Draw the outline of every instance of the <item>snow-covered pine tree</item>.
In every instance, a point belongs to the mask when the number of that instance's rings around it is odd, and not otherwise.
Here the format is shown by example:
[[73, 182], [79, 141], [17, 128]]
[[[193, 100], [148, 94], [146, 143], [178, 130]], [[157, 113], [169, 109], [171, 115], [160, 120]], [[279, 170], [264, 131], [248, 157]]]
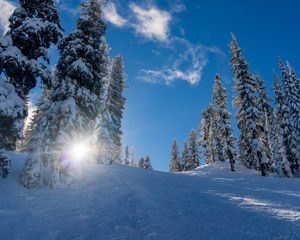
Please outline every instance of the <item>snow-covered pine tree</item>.
[[[47, 50], [51, 44], [56, 44], [63, 34], [55, 2], [54, 0], [30, 0], [28, 1], [20, 0], [20, 6], [17, 8], [9, 19], [9, 30], [0, 42], [0, 73], [4, 72], [10, 82], [14, 87], [18, 97], [24, 101], [24, 106], [23, 114], [19, 116], [19, 122], [21, 118], [23, 121], [27, 116], [27, 107], [25, 104], [25, 99], [30, 90], [36, 86], [36, 78], [40, 77], [44, 82], [48, 82], [49, 78], [49, 72], [44, 64], [37, 60], [41, 57], [49, 63], [49, 58], [47, 54]], [[15, 148], [16, 140], [22, 136], [22, 126], [21, 128], [21, 132], [11, 137], [15, 139], [10, 145], [9, 148]], [[12, 121], [8, 121], [4, 127], [8, 128], [13, 128]], [[13, 99], [8, 99], [8, 101], [13, 101]], [[0, 125], [4, 124], [1, 120]], [[12, 125], [6, 125], [10, 123]]]
[[103, 113], [100, 121], [99, 134], [99, 141], [102, 146], [104, 146], [106, 158], [108, 158], [110, 163], [121, 163], [122, 135], [121, 127], [122, 121], [125, 102], [126, 98], [122, 95], [125, 88], [125, 77], [123, 61], [120, 55], [113, 60], [111, 78], [108, 90], [108, 94], [106, 102], [106, 108]]
[[222, 114], [224, 114], [224, 109], [226, 109], [227, 99], [227, 94], [226, 89], [222, 86], [221, 81], [222, 78], [218, 75], [216, 75], [213, 90], [213, 96], [212, 109], [213, 107], [212, 121], [211, 136], [212, 146], [214, 153], [214, 158], [215, 156], [214, 162], [219, 161], [224, 162], [225, 160], [224, 149], [223, 150], [224, 144], [224, 134], [225, 132], [223, 118]]
[[232, 33], [232, 41], [230, 44], [230, 48], [232, 52], [232, 58], [230, 62], [232, 66], [232, 70], [235, 75], [235, 85], [236, 95], [234, 101], [234, 105], [237, 110], [237, 114], [236, 115], [240, 132], [238, 144], [239, 146], [239, 154], [240, 160], [244, 163], [247, 168], [254, 168], [261, 171], [263, 177], [266, 175], [266, 164], [268, 164], [268, 160], [265, 153], [263, 144], [261, 140], [261, 135], [263, 134], [261, 131], [261, 117], [262, 113], [257, 96], [258, 87], [255, 78], [249, 71], [246, 59], [241, 56], [242, 49], [238, 45], [236, 38]]
[[285, 125], [283, 120], [281, 117], [282, 113], [284, 113], [285, 109], [284, 105], [282, 92], [279, 80], [276, 74], [274, 72], [274, 78], [273, 89], [275, 93], [275, 108], [272, 113], [271, 118], [270, 127], [271, 125], [271, 132], [276, 145], [273, 150], [273, 154], [277, 169], [277, 173], [281, 176], [289, 177], [292, 175], [291, 172], [290, 164], [287, 158], [287, 154], [286, 150], [289, 149], [285, 147], [284, 140], [284, 125]]
[[213, 105], [212, 103], [213, 111], [213, 127], [217, 131], [213, 131], [213, 135], [211, 136], [217, 144], [215, 149], [216, 149], [215, 155], [218, 155], [218, 161], [228, 161], [231, 167], [231, 171], [234, 171], [235, 158], [236, 158], [235, 140], [233, 135], [233, 131], [231, 123], [231, 115], [227, 107], [227, 92], [226, 88], [222, 84], [222, 78], [218, 74], [215, 78], [215, 83], [213, 93]]
[[[265, 84], [262, 78], [257, 73], [256, 78], [256, 79], [258, 87], [258, 95], [259, 103], [261, 107], [262, 111], [261, 122], [262, 141], [264, 145], [265, 151], [268, 158], [268, 164], [267, 166], [269, 170], [274, 171], [276, 166], [275, 167], [274, 151], [276, 151], [276, 146], [274, 136], [274, 132], [273, 134], [271, 130], [272, 114], [273, 110], [270, 103], [270, 99], [268, 96], [266, 89]], [[278, 159], [275, 160], [278, 162]]]
[[132, 167], [136, 167], [138, 165], [136, 161], [135, 153], [135, 149], [133, 146], [130, 150], [130, 166]]
[[153, 168], [151, 162], [150, 157], [151, 156], [147, 155], [145, 160], [144, 169], [149, 170], [153, 170]]
[[0, 151], [0, 177], [6, 178], [9, 173], [11, 163], [8, 154], [2, 151]]
[[[282, 62], [280, 59], [279, 63], [282, 74], [283, 80], [283, 85], [285, 100], [288, 107], [289, 112], [289, 116], [293, 132], [292, 134], [295, 135], [295, 138], [297, 142], [297, 147], [292, 150], [296, 152], [295, 166], [291, 165], [291, 167], [296, 168], [294, 169], [299, 170], [300, 158], [300, 99], [299, 92], [300, 90], [298, 89], [299, 85], [299, 79], [298, 79], [294, 70], [291, 65], [287, 62], [287, 67], [286, 69]], [[288, 74], [287, 72], [288, 69]]]
[[174, 139], [171, 149], [171, 156], [169, 164], [169, 171], [172, 172], [178, 172], [182, 170], [182, 165], [180, 160], [179, 153], [178, 145], [176, 139]]
[[200, 126], [200, 137], [199, 141], [200, 145], [202, 148], [202, 152], [205, 159], [205, 163], [208, 164], [213, 163], [214, 159], [214, 153], [212, 148], [212, 144], [211, 140], [212, 134], [211, 135], [213, 120], [213, 109], [211, 105], [209, 107], [202, 112]]
[[142, 157], [139, 162], [138, 165], [139, 167], [147, 170], [153, 170], [153, 168], [151, 162], [150, 157], [151, 156], [147, 155], [146, 158]]
[[187, 169], [191, 168], [190, 165], [190, 154], [188, 142], [184, 142], [181, 156], [182, 171], [186, 171]]
[[[293, 130], [289, 116], [289, 108], [287, 104], [286, 105], [286, 100], [281, 87], [278, 77], [275, 76], [273, 88], [275, 93], [275, 98], [276, 108], [275, 110], [276, 122], [278, 125], [277, 137], [278, 135], [277, 144], [278, 148], [282, 156], [281, 162], [283, 166], [283, 170], [285, 169], [285, 176], [289, 175], [289, 167], [294, 175], [294, 166], [296, 165], [297, 153], [295, 150], [297, 146], [297, 140], [294, 134], [293, 135]], [[283, 73], [283, 77], [287, 76], [285, 70]], [[288, 160], [289, 164], [287, 164], [285, 158]]]
[[143, 156], [139, 161], [138, 165], [140, 168], [144, 168], [145, 164], [145, 159]]
[[102, 37], [105, 31], [105, 25], [102, 19], [102, 7], [103, 1], [95, 0], [89, 0], [81, 5], [81, 14], [77, 22], [77, 27], [75, 31], [63, 39], [59, 45], [60, 57], [57, 67], [57, 76], [58, 82], [50, 97], [51, 105], [39, 122], [37, 136], [39, 136], [33, 150], [29, 155], [25, 164], [21, 178], [21, 180], [25, 187], [30, 188], [44, 184], [53, 186], [70, 182], [76, 175], [79, 164], [88, 159], [82, 159], [79, 163], [72, 154], [71, 149], [75, 143], [83, 144], [88, 146], [92, 145], [94, 132], [94, 123], [98, 113], [97, 108], [97, 102], [101, 77], [97, 65], [101, 57], [100, 45]]
[[124, 165], [130, 165], [130, 153], [129, 148], [130, 147], [126, 146], [125, 151], [125, 156], [123, 164], [124, 162]]
[[200, 163], [200, 157], [198, 144], [197, 139], [197, 135], [195, 130], [194, 129], [190, 132], [189, 139], [189, 153], [190, 157], [188, 162], [185, 167], [185, 170], [189, 171], [194, 169], [198, 167], [199, 167]]

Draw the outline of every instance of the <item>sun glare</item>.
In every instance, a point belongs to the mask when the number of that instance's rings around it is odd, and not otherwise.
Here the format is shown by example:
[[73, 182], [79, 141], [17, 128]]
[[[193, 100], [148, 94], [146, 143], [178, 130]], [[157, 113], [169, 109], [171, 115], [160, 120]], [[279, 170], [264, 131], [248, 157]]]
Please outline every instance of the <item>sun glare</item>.
[[84, 143], [77, 143], [73, 145], [71, 149], [71, 154], [74, 160], [79, 161], [83, 160], [89, 153], [90, 151], [88, 144]]

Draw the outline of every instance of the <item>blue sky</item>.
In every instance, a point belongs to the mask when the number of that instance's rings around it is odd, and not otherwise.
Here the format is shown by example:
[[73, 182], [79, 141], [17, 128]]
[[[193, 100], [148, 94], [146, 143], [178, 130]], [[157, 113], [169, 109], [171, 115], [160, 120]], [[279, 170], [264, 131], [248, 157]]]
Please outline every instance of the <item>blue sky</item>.
[[[194, 0], [157, 0], [141, 1], [122, 0], [110, 2], [105, 9], [105, 14], [108, 24], [107, 39], [111, 49], [110, 53], [112, 57], [120, 53], [124, 56], [128, 87], [126, 91], [127, 103], [123, 125], [124, 137], [124, 145], [135, 146], [137, 156], [150, 155], [155, 169], [162, 170], [167, 170], [171, 143], [175, 137], [181, 145], [188, 137], [189, 133], [192, 128], [198, 129], [201, 111], [210, 103], [214, 75], [218, 73], [222, 75], [230, 96], [229, 103], [230, 110], [234, 113], [231, 106], [233, 79], [229, 66], [230, 54], [228, 46], [231, 32], [235, 33], [241, 47], [245, 49], [244, 53], [250, 64], [251, 71], [260, 73], [265, 80], [271, 95], [272, 71], [277, 69], [277, 60], [280, 55], [284, 60], [288, 59], [297, 71], [299, 63], [300, 47], [299, 12], [300, 4], [293, 0], [278, 1], [268, 0], [261, 1], [257, 0], [204, 0], [200, 1]], [[79, 0], [59, 0], [58, 4], [61, 15], [62, 24], [67, 33], [73, 30], [78, 12]], [[16, 2], [0, 0], [0, 24], [4, 29], [7, 23], [7, 16]], [[51, 48], [53, 65], [57, 58], [55, 48]]]

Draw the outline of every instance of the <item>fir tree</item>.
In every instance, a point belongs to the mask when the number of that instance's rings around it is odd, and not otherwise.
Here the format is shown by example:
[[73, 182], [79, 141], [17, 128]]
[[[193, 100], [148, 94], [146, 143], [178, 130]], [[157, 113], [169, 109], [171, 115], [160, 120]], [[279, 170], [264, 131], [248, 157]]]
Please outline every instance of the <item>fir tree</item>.
[[212, 136], [211, 131], [212, 133], [213, 115], [213, 111], [212, 106], [210, 106], [202, 112], [201, 120], [200, 125], [200, 141], [199, 141], [201, 148], [202, 146], [202, 151], [205, 159], [205, 163], [208, 164], [213, 163], [214, 161], [214, 152], [212, 148], [212, 144], [211, 140]]
[[144, 168], [145, 164], [145, 159], [143, 156], [139, 161], [138, 165], [140, 168]]
[[299, 91], [298, 86], [299, 86], [298, 81], [299, 81], [294, 70], [288, 62], [286, 68], [280, 59], [279, 61], [279, 65], [282, 75], [283, 81], [283, 86], [285, 101], [288, 108], [288, 113], [291, 126], [291, 133], [295, 139], [296, 144], [291, 146], [292, 150], [295, 154], [294, 163], [290, 165], [293, 169], [299, 169], [300, 159], [300, 103]]
[[169, 164], [169, 171], [172, 172], [178, 172], [182, 170], [182, 166], [179, 155], [179, 151], [178, 147], [177, 142], [178, 141], [174, 140], [172, 145], [171, 152], [171, 158]]
[[109, 157], [109, 162], [116, 163], [120, 163], [121, 157], [121, 152], [122, 144], [121, 140], [122, 136], [121, 125], [122, 121], [125, 102], [125, 98], [123, 97], [123, 93], [125, 86], [125, 75], [124, 70], [123, 61], [121, 56], [117, 56], [113, 61], [111, 77], [106, 104], [106, 110], [101, 114], [102, 116], [99, 122], [100, 122], [98, 130], [99, 134], [99, 142], [105, 146], [105, 154], [108, 159]]
[[153, 168], [151, 162], [150, 157], [151, 156], [147, 155], [145, 161], [144, 169], [149, 170], [153, 170]]
[[189, 169], [190, 157], [189, 147], [188, 142], [184, 142], [181, 156], [181, 164], [182, 169], [180, 170], [185, 171], [188, 169]]
[[260, 170], [264, 177], [266, 174], [266, 165], [268, 162], [261, 139], [262, 134], [261, 129], [261, 118], [262, 112], [259, 106], [259, 102], [257, 96], [257, 83], [254, 77], [249, 71], [246, 59], [241, 56], [242, 49], [238, 45], [235, 37], [233, 34], [230, 46], [232, 53], [231, 66], [232, 64], [232, 70], [235, 75], [235, 84], [236, 95], [234, 101], [234, 105], [237, 110], [237, 115], [238, 127], [240, 130], [240, 134], [238, 143], [239, 147], [239, 157], [246, 167]]
[[222, 79], [218, 74], [215, 79], [215, 84], [213, 94], [213, 124], [215, 129], [216, 129], [211, 137], [215, 139], [218, 144], [216, 150], [217, 150], [214, 155], [218, 155], [218, 160], [223, 162], [224, 161], [228, 161], [230, 164], [232, 172], [234, 169], [235, 160], [236, 156], [235, 141], [233, 134], [233, 131], [231, 123], [231, 115], [227, 108], [227, 91], [221, 81]]
[[126, 145], [125, 152], [124, 165], [130, 165], [130, 156], [129, 147], [127, 146]]
[[[276, 122], [275, 122], [278, 127], [276, 132], [277, 140], [276, 142], [278, 150], [281, 155], [281, 163], [283, 171], [286, 176], [289, 176], [289, 169], [291, 169], [294, 174], [294, 168], [292, 167], [296, 165], [296, 160], [297, 156], [294, 150], [297, 145], [296, 139], [290, 122], [288, 106], [286, 104], [285, 100], [280, 83], [278, 78], [275, 75], [273, 88], [275, 93], [275, 100], [276, 106], [275, 110]], [[286, 158], [288, 161], [287, 163]]]
[[102, 1], [90, 0], [81, 5], [82, 12], [77, 24], [77, 29], [63, 40], [59, 45], [60, 57], [57, 67], [57, 77], [58, 81], [50, 97], [51, 104], [38, 123], [39, 138], [28, 158], [24, 167], [21, 179], [24, 186], [30, 188], [44, 184], [52, 186], [71, 182], [76, 176], [79, 163], [70, 155], [70, 148], [74, 142], [83, 142], [87, 145], [93, 145], [93, 138], [94, 122], [97, 116], [97, 101], [99, 92], [100, 76], [97, 66], [101, 53], [100, 49], [102, 36], [105, 30], [105, 26], [102, 20]]
[[132, 147], [130, 150], [130, 166], [132, 167], [136, 167], [137, 165], [135, 154], [135, 149]]
[[195, 130], [193, 130], [190, 132], [189, 141], [189, 160], [187, 164], [186, 162], [185, 169], [185, 170], [189, 171], [195, 169], [195, 168], [199, 167], [200, 163], [199, 149], [198, 147], [197, 140], [197, 136]]
[[[274, 132], [273, 134], [271, 130], [272, 114], [273, 110], [270, 103], [270, 99], [267, 94], [266, 88], [264, 82], [259, 75], [256, 75], [256, 79], [258, 87], [258, 95], [259, 103], [261, 107], [262, 111], [261, 120], [261, 128], [262, 136], [261, 134], [262, 139], [261, 140], [264, 145], [265, 150], [267, 158], [268, 158], [268, 168], [273, 171], [275, 167], [274, 151], [276, 151], [276, 146], [274, 136]], [[273, 153], [272, 151], [273, 148]]]
[[22, 137], [22, 131], [24, 124], [24, 119], [27, 113], [25, 102], [20, 98], [15, 89], [14, 85], [6, 81], [3, 77], [0, 81], [0, 149], [10, 150], [14, 150], [15, 148], [16, 141]]
[[138, 166], [141, 168], [148, 170], [153, 170], [153, 169], [149, 155], [147, 155], [146, 158], [142, 157], [139, 162]]
[[[40, 77], [44, 82], [48, 83], [50, 74], [45, 65], [40, 62], [38, 58], [42, 58], [49, 63], [49, 59], [47, 51], [51, 44], [56, 44], [62, 35], [62, 30], [60, 24], [59, 16], [56, 7], [55, 1], [51, 0], [30, 0], [28, 1], [20, 0], [20, 7], [17, 8], [9, 19], [9, 30], [6, 34], [0, 41], [0, 73], [4, 72], [10, 82], [14, 86], [15, 91], [19, 98], [23, 100], [24, 109], [23, 114], [18, 116], [18, 121], [20, 121], [20, 126], [24, 126], [24, 121], [27, 116], [27, 107], [25, 104], [26, 97], [31, 89], [36, 86], [36, 78]], [[13, 140], [8, 149], [15, 148], [17, 139], [22, 138], [22, 127], [20, 127], [21, 131], [10, 136]], [[0, 125], [8, 129], [14, 129], [13, 125], [16, 120], [11, 116], [9, 121], [0, 121]], [[13, 101], [13, 99], [9, 99], [6, 101]]]
[[0, 151], [0, 177], [6, 178], [9, 173], [11, 163], [10, 160], [9, 156], [4, 152], [2, 151]]

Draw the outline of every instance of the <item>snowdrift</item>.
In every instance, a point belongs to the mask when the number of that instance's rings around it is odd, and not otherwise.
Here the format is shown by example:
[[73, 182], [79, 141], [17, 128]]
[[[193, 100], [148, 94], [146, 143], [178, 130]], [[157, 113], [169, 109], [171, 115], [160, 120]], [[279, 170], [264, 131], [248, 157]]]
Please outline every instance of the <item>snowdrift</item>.
[[201, 167], [190, 173], [171, 174], [121, 166], [93, 166], [88, 173], [84, 173], [81, 177], [81, 181], [73, 185], [51, 189], [46, 187], [27, 190], [18, 182], [18, 176], [24, 163], [24, 155], [11, 153], [13, 160], [12, 172], [7, 179], [0, 179], [0, 240], [18, 239], [22, 240], [33, 239], [66, 239], [137, 240], [144, 239], [173, 240], [220, 239], [224, 240], [245, 239], [282, 239], [295, 240], [300, 239], [300, 179], [281, 179], [274, 177], [262, 178], [257, 171], [250, 171], [238, 166], [236, 174], [229, 171], [229, 166], [221, 164]]

